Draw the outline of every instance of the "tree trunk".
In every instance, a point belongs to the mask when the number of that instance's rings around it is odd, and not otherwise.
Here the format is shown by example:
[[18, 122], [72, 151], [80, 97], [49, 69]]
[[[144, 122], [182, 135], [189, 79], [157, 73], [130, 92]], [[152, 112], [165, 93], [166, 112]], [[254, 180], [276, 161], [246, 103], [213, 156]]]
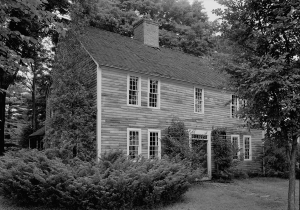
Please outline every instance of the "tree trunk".
[[33, 131], [36, 131], [37, 129], [37, 123], [36, 108], [36, 75], [35, 71], [33, 71], [33, 75], [32, 90], [32, 125]]
[[4, 154], [4, 133], [5, 117], [5, 105], [6, 93], [2, 91], [1, 93], [0, 91], [0, 156], [3, 156]]
[[289, 181], [288, 198], [288, 210], [295, 210], [295, 186], [296, 182], [295, 177], [296, 156], [297, 146], [297, 138], [295, 137], [293, 138], [292, 147], [290, 151], [288, 151], [289, 155]]

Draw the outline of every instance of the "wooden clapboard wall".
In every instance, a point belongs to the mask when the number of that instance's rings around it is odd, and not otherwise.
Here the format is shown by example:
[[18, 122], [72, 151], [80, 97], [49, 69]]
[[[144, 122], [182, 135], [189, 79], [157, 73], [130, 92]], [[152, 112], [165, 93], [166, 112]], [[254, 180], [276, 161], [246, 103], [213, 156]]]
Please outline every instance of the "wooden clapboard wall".
[[[101, 109], [102, 113], [101, 130], [101, 148], [102, 152], [112, 149], [123, 149], [126, 153], [127, 145], [127, 128], [139, 128], [142, 132], [142, 154], [147, 158], [148, 146], [148, 139], [147, 135], [148, 129], [158, 129], [162, 131], [170, 125], [172, 118], [177, 117], [183, 121], [188, 129], [197, 130], [211, 130], [214, 128], [223, 127], [236, 129], [236, 133], [241, 135], [240, 140], [242, 145], [243, 135], [252, 135], [252, 161], [244, 161], [241, 166], [248, 170], [261, 170], [261, 164], [260, 157], [262, 149], [262, 131], [250, 130], [242, 128], [242, 120], [230, 117], [230, 107], [231, 93], [227, 91], [199, 85], [195, 86], [204, 89], [204, 114], [194, 113], [194, 89], [195, 85], [170, 79], [150, 76], [145, 74], [130, 73], [129, 71], [113, 68], [100, 66], [102, 74], [101, 89], [102, 89], [101, 98]], [[127, 106], [127, 75], [137, 76], [141, 77], [141, 106], [137, 107]], [[148, 78], [151, 78], [160, 80], [160, 109], [147, 108]]]

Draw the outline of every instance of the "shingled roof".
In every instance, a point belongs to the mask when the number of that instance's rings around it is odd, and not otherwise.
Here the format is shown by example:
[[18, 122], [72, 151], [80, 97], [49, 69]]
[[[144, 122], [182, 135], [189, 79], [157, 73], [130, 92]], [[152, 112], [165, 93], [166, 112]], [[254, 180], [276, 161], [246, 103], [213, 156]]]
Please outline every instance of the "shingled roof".
[[98, 63], [100, 66], [108, 66], [134, 72], [178, 80], [200, 85], [223, 89], [226, 85], [226, 75], [213, 68], [208, 58], [198, 57], [186, 54], [182, 52], [165, 48], [154, 48], [143, 44], [138, 41], [128, 37], [122, 36], [118, 34], [101, 30], [96, 28], [87, 28], [86, 32], [81, 41], [86, 49]]

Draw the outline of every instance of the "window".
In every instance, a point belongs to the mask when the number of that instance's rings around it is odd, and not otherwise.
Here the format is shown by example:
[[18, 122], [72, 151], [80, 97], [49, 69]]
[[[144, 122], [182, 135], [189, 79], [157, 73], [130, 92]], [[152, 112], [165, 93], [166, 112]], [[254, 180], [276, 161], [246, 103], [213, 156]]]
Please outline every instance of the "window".
[[160, 130], [148, 130], [148, 158], [151, 159], [157, 158], [161, 158], [161, 134]]
[[202, 89], [198, 88], [195, 87], [194, 90], [194, 109], [195, 113], [204, 113], [204, 91]]
[[139, 106], [140, 106], [141, 95], [140, 86], [141, 80], [140, 82], [140, 77], [134, 76], [130, 76], [129, 74], [128, 79], [128, 105]]
[[239, 106], [239, 100], [237, 96], [233, 95], [231, 97], [231, 117], [233, 118], [237, 118], [237, 113]]
[[239, 135], [231, 135], [231, 142], [233, 146], [233, 149], [237, 151], [233, 156], [233, 159], [238, 159], [239, 157], [240, 151], [239, 153], [240, 143], [240, 139]]
[[141, 129], [134, 129], [128, 128], [127, 131], [127, 154], [129, 157], [130, 158], [137, 158], [141, 153]]
[[148, 107], [159, 108], [160, 106], [160, 82], [157, 80], [149, 79], [148, 84], [149, 84], [148, 89]]
[[251, 160], [252, 158], [251, 143], [251, 136], [245, 136], [243, 137], [244, 145], [244, 160]]

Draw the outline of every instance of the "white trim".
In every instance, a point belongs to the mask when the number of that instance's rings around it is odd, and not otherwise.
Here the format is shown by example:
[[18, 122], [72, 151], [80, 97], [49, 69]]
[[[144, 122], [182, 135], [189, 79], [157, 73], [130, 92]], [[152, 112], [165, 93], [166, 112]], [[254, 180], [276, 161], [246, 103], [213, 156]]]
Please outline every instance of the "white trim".
[[[244, 150], [243, 148], [244, 152], [244, 159], [245, 161], [249, 161], [252, 160], [252, 140], [251, 135], [244, 135], [243, 138], [243, 146]], [[249, 159], [245, 159], [245, 138], [249, 138]]]
[[150, 159], [150, 132], [157, 132], [158, 134], [158, 158], [161, 159], [161, 130], [153, 129], [148, 129], [148, 159]]
[[[194, 113], [199, 114], [204, 114], [204, 89], [200, 87], [194, 86]], [[202, 108], [201, 112], [196, 112], [195, 110], [196, 106], [195, 108], [196, 102], [196, 98], [195, 94], [196, 92], [196, 88], [201, 89], [202, 98], [202, 102], [201, 106], [202, 104], [201, 110]]]
[[194, 134], [198, 134], [207, 135], [207, 168], [208, 174], [207, 172], [208, 177], [204, 177], [203, 180], [210, 180], [212, 178], [212, 174], [211, 161], [212, 161], [211, 156], [211, 131], [203, 130], [193, 130], [189, 129], [189, 144], [191, 148], [191, 135]]
[[[161, 96], [159, 95], [161, 95], [160, 84], [160, 80], [158, 79], [148, 78], [147, 93], [147, 107], [149, 108], [156, 109], [160, 109], [160, 100]], [[158, 81], [158, 88], [157, 93], [158, 91], [157, 98], [157, 107], [150, 107], [149, 105], [149, 101], [150, 85], [150, 80]]]
[[129, 156], [129, 132], [132, 131], [138, 131], [139, 133], [139, 142], [138, 151], [138, 155], [141, 155], [142, 150], [141, 145], [141, 141], [142, 143], [141, 139], [142, 135], [141, 134], [141, 129], [139, 128], [127, 128], [127, 156]]
[[238, 158], [236, 159], [239, 159], [240, 155], [240, 136], [238, 135], [231, 135], [231, 143], [233, 143], [233, 137], [237, 137], [238, 139], [238, 149], [239, 149], [237, 153]]
[[[141, 106], [141, 76], [135, 75], [137, 74], [128, 74], [127, 77], [127, 104], [128, 106], [139, 107]], [[130, 76], [133, 76], [138, 77], [138, 103], [137, 105], [129, 104], [129, 88]]]
[[97, 129], [96, 133], [97, 139], [97, 161], [99, 161], [101, 156], [101, 150], [102, 138], [101, 140], [102, 134], [101, 130], [102, 128], [102, 124], [101, 126], [102, 118], [102, 71], [98, 64], [97, 65]]

